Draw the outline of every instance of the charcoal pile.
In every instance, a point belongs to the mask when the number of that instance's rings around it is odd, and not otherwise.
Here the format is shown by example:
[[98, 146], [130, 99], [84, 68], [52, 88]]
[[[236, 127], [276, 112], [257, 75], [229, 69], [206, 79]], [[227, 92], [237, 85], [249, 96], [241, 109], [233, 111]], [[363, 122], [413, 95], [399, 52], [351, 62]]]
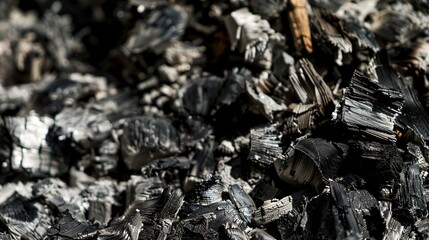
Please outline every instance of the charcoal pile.
[[357, 1], [341, 0], [227, 0], [223, 1], [183, 0], [107, 0], [87, 1], [65, 0], [2, 0], [0, 4], [0, 239], [130, 239], [390, 239], [429, 239], [429, 5], [428, 1], [374, 0]]

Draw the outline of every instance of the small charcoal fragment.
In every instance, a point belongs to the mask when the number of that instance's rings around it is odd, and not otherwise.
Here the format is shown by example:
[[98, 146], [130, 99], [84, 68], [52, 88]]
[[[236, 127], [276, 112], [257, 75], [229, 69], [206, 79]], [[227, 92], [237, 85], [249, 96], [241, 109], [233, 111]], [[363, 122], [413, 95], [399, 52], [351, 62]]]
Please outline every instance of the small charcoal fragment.
[[170, 156], [179, 151], [179, 138], [176, 129], [163, 119], [144, 117], [130, 120], [121, 138], [121, 150], [128, 168], [134, 170], [139, 170], [143, 166], [149, 164], [153, 159]]

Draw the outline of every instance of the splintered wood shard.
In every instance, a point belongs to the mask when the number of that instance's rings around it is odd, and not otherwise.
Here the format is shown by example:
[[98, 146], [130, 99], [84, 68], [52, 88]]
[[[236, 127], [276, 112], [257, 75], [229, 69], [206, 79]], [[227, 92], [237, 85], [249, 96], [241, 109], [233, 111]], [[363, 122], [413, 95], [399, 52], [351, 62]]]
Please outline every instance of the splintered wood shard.
[[361, 136], [368, 136], [385, 141], [396, 142], [396, 138], [394, 130], [394, 126], [396, 121], [396, 117], [400, 114], [403, 104], [403, 95], [398, 91], [393, 89], [389, 89], [385, 87], [373, 80], [364, 76], [361, 72], [355, 71], [351, 80], [349, 87], [347, 87], [343, 100], [343, 106], [341, 112], [341, 120], [349, 130], [358, 134]]
[[326, 117], [332, 112], [334, 107], [333, 102], [334, 98], [330, 89], [321, 76], [319, 75], [310, 61], [306, 59], [301, 59], [298, 64], [297, 72], [290, 75], [290, 80], [295, 91], [302, 104], [316, 103], [320, 105], [320, 111], [321, 115]]
[[290, 27], [292, 31], [292, 35], [294, 39], [295, 48], [300, 52], [310, 54], [314, 51], [313, 50], [311, 35], [310, 24], [308, 15], [307, 10], [307, 0], [290, 0], [287, 5], [289, 22]]

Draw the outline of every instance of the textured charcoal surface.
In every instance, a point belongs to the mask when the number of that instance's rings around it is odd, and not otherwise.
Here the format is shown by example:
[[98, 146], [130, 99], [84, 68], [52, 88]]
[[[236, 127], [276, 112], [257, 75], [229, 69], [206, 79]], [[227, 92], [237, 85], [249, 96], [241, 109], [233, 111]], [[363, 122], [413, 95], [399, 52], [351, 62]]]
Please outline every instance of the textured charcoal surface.
[[48, 240], [95, 239], [103, 240], [230, 239], [248, 240], [299, 239], [428, 239], [429, 233], [429, 6], [428, 1], [378, 0], [349, 1], [339, 0], [226, 0], [222, 1], [156, 0], [87, 1], [65, 0], [0, 0], [0, 239]]

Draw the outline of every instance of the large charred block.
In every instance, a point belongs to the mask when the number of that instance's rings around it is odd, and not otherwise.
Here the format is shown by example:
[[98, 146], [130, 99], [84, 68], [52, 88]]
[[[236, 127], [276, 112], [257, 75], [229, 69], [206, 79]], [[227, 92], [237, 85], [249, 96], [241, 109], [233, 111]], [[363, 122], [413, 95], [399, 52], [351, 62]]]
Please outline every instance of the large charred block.
[[351, 80], [349, 87], [347, 87], [344, 95], [340, 117], [341, 122], [345, 124], [348, 130], [357, 134], [358, 137], [365, 136], [385, 141], [395, 142], [396, 138], [394, 130], [394, 126], [396, 121], [396, 117], [400, 114], [403, 104], [403, 94], [397, 90], [387, 88], [357, 71], [355, 71]]
[[340, 148], [338, 144], [332, 143], [320, 138], [307, 138], [297, 142], [286, 151], [285, 158], [276, 160], [274, 164], [278, 175], [283, 181], [296, 186], [302, 186], [309, 185], [318, 190], [322, 189], [324, 184], [330, 179], [336, 178], [347, 154], [347, 147]]

